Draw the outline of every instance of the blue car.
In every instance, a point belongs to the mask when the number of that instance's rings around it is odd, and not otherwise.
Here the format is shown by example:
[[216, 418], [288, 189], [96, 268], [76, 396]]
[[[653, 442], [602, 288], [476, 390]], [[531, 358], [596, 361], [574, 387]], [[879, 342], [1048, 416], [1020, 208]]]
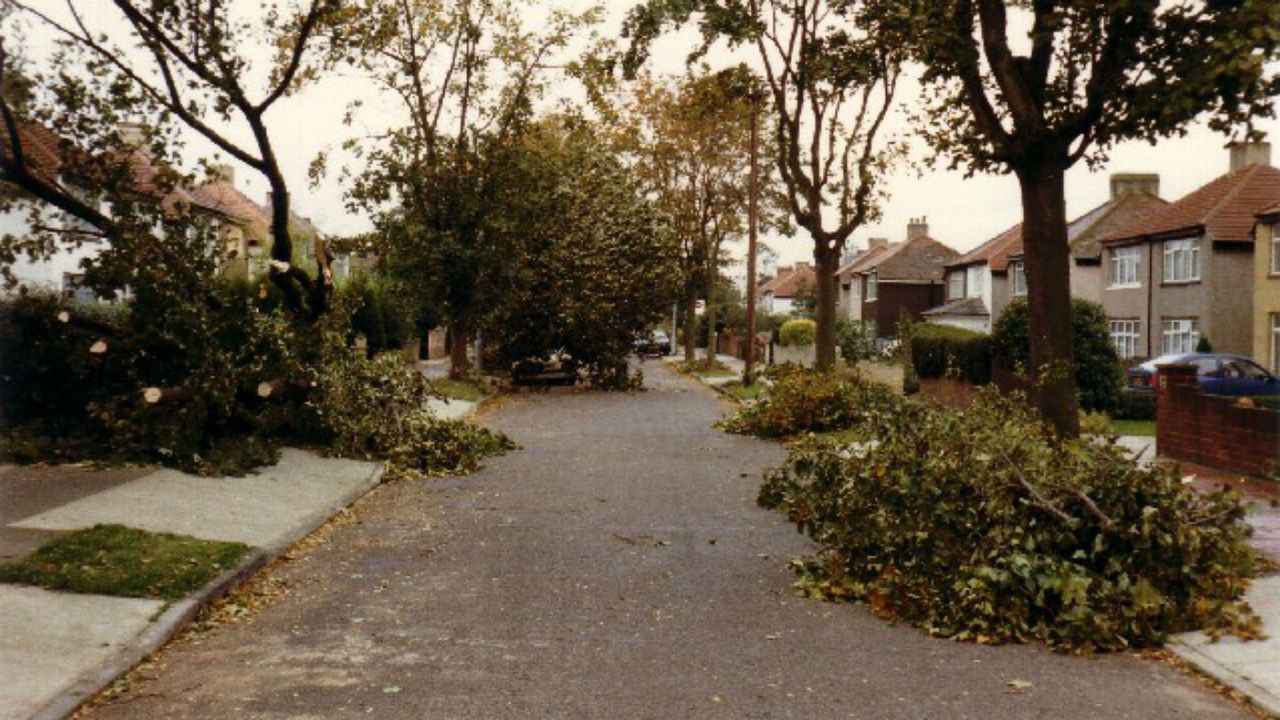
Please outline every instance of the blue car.
[[1207, 394], [1230, 396], [1280, 396], [1280, 380], [1255, 362], [1246, 357], [1226, 354], [1185, 353], [1165, 355], [1149, 360], [1128, 370], [1128, 389], [1140, 392], [1151, 392], [1155, 390], [1157, 366], [1171, 364], [1188, 364], [1197, 366], [1197, 378], [1200, 389]]

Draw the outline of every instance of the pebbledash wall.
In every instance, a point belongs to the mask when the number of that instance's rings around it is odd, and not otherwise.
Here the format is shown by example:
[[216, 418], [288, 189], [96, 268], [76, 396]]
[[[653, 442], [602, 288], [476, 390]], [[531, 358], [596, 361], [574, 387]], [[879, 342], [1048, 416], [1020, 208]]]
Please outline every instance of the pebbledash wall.
[[1280, 469], [1280, 411], [1245, 406], [1236, 398], [1208, 395], [1200, 392], [1196, 380], [1196, 367], [1188, 365], [1168, 365], [1159, 367], [1157, 379], [1157, 447], [1160, 455], [1238, 473], [1261, 477], [1273, 477]]

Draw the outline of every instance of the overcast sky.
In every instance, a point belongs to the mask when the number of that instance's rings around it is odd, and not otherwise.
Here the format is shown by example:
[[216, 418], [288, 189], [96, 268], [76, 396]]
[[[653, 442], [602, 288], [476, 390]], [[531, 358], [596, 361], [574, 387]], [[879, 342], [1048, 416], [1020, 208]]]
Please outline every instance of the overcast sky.
[[[342, 201], [342, 189], [334, 180], [314, 189], [307, 185], [307, 164], [324, 148], [337, 145], [353, 131], [340, 122], [347, 103], [354, 97], [364, 98], [374, 111], [365, 113], [362, 129], [377, 130], [377, 124], [395, 116], [394, 105], [372, 96], [370, 83], [357, 77], [331, 77], [276, 106], [268, 118], [298, 214], [312, 218], [323, 231], [342, 235], [368, 229], [368, 219], [347, 212]], [[966, 179], [961, 173], [905, 166], [898, 169], [886, 182], [890, 197], [883, 207], [883, 219], [854, 233], [854, 246], [862, 246], [870, 236], [902, 240], [909, 217], [927, 216], [933, 237], [963, 252], [1020, 221], [1021, 213], [1017, 182], [1012, 176], [981, 175]], [[1162, 141], [1154, 147], [1143, 142], [1126, 143], [1114, 149], [1107, 167], [1093, 173], [1081, 164], [1068, 175], [1067, 201], [1069, 216], [1078, 216], [1108, 199], [1111, 172], [1144, 172], [1160, 174], [1162, 196], [1175, 200], [1227, 170], [1226, 139], [1201, 125], [1191, 127], [1185, 137]], [[692, 31], [663, 40], [654, 51], [651, 70], [661, 73], [680, 73], [694, 38]], [[122, 27], [105, 0], [79, 1], [92, 26], [121, 37]], [[793, 238], [768, 238], [783, 264], [811, 258], [811, 247], [802, 232]], [[599, 31], [607, 35], [615, 32], [634, 0], [604, 0], [608, 18]], [[245, 168], [239, 168], [237, 185], [261, 203], [267, 184]], [[50, 47], [49, 33], [35, 32], [31, 35], [32, 54], [38, 58]], [[721, 50], [708, 57], [713, 66], [749, 59], [750, 55], [733, 56]], [[545, 15], [548, 2], [530, 3], [525, 11], [531, 24]], [[33, 4], [59, 14], [65, 0], [35, 0]], [[573, 82], [556, 83], [558, 94], [576, 98], [579, 92]], [[1273, 121], [1258, 126], [1271, 137], [1280, 138], [1280, 123]], [[199, 140], [191, 140], [191, 154], [212, 154], [212, 149]], [[587, 0], [558, 0], [559, 4], [576, 10], [589, 6]], [[901, 103], [916, 103], [913, 87], [900, 94]], [[232, 136], [248, 139], [243, 128], [227, 128]], [[896, 122], [892, 130], [905, 134], [904, 122]], [[917, 143], [917, 154], [926, 151]]]

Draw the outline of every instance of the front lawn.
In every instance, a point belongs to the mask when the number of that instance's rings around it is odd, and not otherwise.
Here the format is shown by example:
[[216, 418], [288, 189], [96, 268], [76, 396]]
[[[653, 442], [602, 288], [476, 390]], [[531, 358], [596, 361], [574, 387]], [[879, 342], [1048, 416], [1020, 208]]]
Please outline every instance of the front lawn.
[[48, 589], [80, 593], [173, 600], [178, 599], [201, 587], [236, 564], [250, 548], [242, 543], [212, 541], [164, 533], [154, 533], [118, 525], [98, 525], [88, 529], [78, 530], [50, 541], [22, 560], [0, 565], [0, 581], [40, 586]]
[[736, 375], [736, 372], [731, 369], [726, 365], [718, 360], [710, 360], [702, 359], [690, 363], [684, 362], [678, 363], [677, 367], [682, 372], [697, 375], [704, 378], [715, 378], [730, 377]]
[[1113, 430], [1117, 435], [1126, 436], [1141, 436], [1154, 437], [1156, 434], [1156, 424], [1154, 420], [1135, 420], [1113, 419], [1111, 424]]
[[757, 399], [766, 393], [767, 389], [763, 383], [758, 380], [749, 386], [744, 385], [741, 381], [733, 381], [719, 386], [722, 391], [740, 401], [748, 401]]

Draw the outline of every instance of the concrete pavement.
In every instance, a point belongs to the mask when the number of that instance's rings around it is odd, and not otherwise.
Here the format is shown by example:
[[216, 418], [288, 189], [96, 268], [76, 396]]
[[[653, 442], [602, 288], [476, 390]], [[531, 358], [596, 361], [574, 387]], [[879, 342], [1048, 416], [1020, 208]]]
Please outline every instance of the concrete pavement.
[[6, 510], [0, 536], [7, 551], [16, 551], [36, 540], [44, 541], [58, 533], [102, 523], [118, 523], [151, 531], [180, 533], [205, 539], [247, 542], [254, 548], [241, 564], [178, 603], [54, 592], [0, 583], [0, 720], [61, 717], [151, 652], [191, 618], [211, 595], [225, 591], [377, 484], [381, 470], [378, 464], [320, 457], [302, 450], [284, 449], [280, 463], [244, 478], [200, 478], [169, 470], [107, 471], [99, 482], [91, 482], [93, 473], [0, 467], [2, 495], [16, 498], [38, 478], [50, 484], [18, 506], [34, 514], [22, 517], [20, 511]]
[[170, 646], [126, 693], [88, 714], [93, 718], [734, 718], [856, 718], [867, 720], [1060, 718], [1242, 720], [1251, 714], [1171, 667], [1124, 655], [1074, 658], [1035, 645], [986, 647], [931, 638], [912, 628], [884, 623], [862, 606], [828, 604], [794, 598], [787, 561], [814, 548], [783, 518], [755, 506], [761, 472], [781, 462], [785, 450], [777, 444], [719, 433], [710, 427], [729, 405], [658, 362], [645, 364], [648, 392], [621, 395], [554, 390], [516, 397], [484, 418], [523, 446], [466, 478], [404, 482], [381, 486], [325, 542], [277, 570], [290, 594], [245, 620]]

